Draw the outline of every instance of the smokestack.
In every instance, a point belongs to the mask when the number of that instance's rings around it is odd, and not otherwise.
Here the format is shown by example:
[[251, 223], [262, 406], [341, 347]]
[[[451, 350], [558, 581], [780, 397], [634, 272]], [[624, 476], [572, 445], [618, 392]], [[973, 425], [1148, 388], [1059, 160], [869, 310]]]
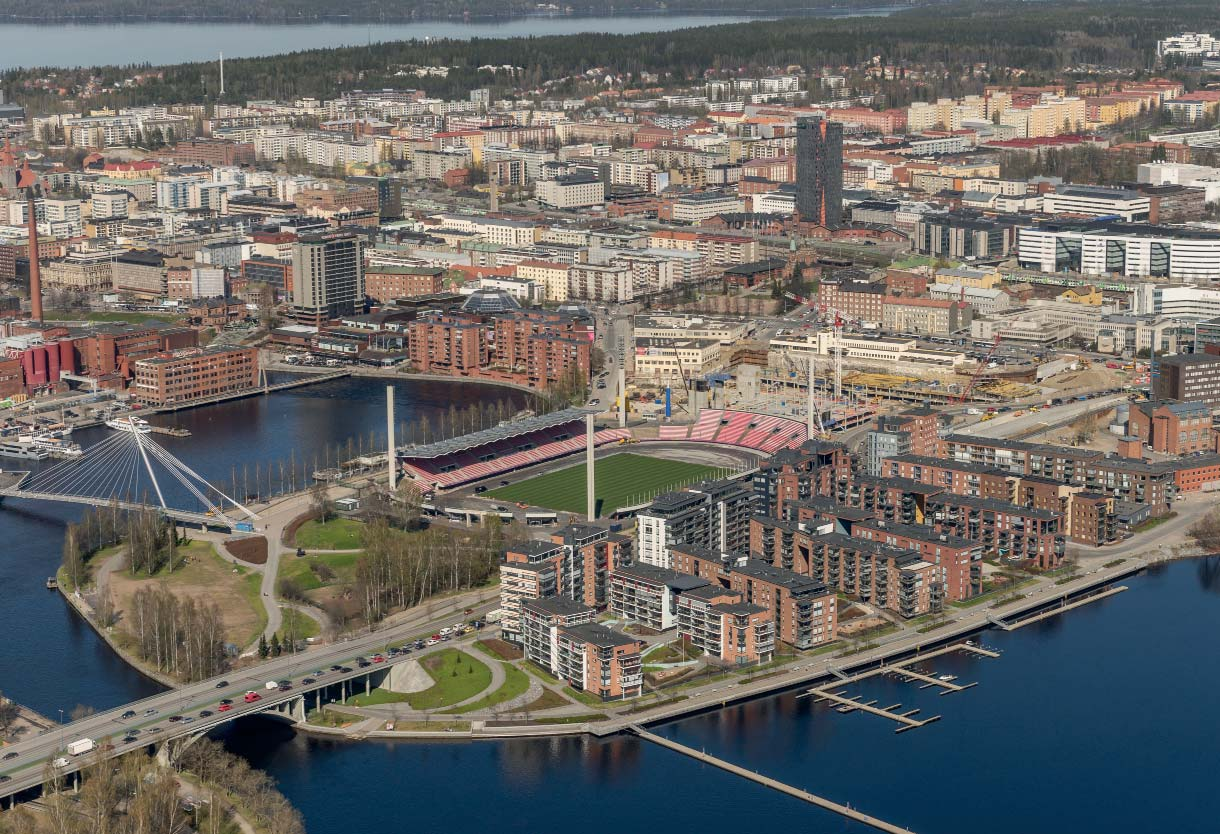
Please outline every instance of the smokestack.
[[41, 322], [43, 317], [39, 256], [39, 244], [36, 215], [36, 205], [32, 190], [27, 198], [29, 246], [28, 253], [29, 261], [30, 283], [31, 316], [34, 321]]
[[492, 181], [490, 184], [490, 212], [494, 213], [498, 212], [498, 189], [496, 181]]
[[219, 52], [219, 71], [220, 75], [219, 82], [219, 94], [218, 98], [222, 98], [225, 94], [224, 81], [224, 65], [223, 52]]

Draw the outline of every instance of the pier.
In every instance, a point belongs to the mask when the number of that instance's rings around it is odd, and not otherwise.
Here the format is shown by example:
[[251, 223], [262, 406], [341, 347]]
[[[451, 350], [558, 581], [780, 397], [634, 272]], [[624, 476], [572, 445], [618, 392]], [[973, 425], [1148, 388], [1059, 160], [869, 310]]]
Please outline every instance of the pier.
[[888, 834], [914, 834], [911, 831], [820, 796], [791, 786], [778, 780], [756, 773], [721, 759], [654, 734], [637, 725], [631, 725], [627, 728], [642, 739], [656, 744], [793, 797], [830, 811]]
[[914, 729], [939, 720], [941, 716], [937, 715], [922, 720], [911, 717], [921, 712], [918, 708], [902, 713], [896, 711], [902, 704], [895, 704], [889, 707], [875, 707], [875, 701], [863, 702], [859, 700], [860, 696], [849, 698], [842, 693], [834, 693], [818, 687], [808, 691], [805, 695], [815, 697], [819, 701], [826, 701], [838, 705], [838, 711], [848, 713], [859, 710], [874, 715], [892, 720], [903, 725], [896, 732]]
[[1058, 606], [1014, 622], [1005, 622], [1001, 620], [994, 620], [989, 617], [989, 621], [1005, 630], [1010, 631], [1053, 617], [1059, 614], [1128, 590], [1127, 586], [1120, 585], [1103, 590], [1096, 593], [1080, 597], [1070, 602], [1064, 597]]
[[834, 704], [840, 713], [849, 713], [858, 710], [894, 721], [902, 725], [895, 732], [903, 732], [941, 720], [939, 715], [921, 719], [913, 717], [921, 711], [917, 709], [900, 712], [901, 704], [896, 704], [886, 707], [877, 707], [875, 702], [862, 702], [859, 696], [850, 699], [840, 687], [882, 675], [893, 674], [905, 679], [922, 683], [921, 689], [938, 687], [941, 695], [956, 693], [975, 687], [977, 683], [960, 684], [914, 670], [912, 666], [953, 652], [964, 651], [981, 657], [998, 658], [999, 653], [969, 642], [951, 644], [889, 665], [883, 662], [878, 666], [850, 675], [838, 669], [827, 670], [837, 679], [829, 684], [807, 690], [803, 695]]

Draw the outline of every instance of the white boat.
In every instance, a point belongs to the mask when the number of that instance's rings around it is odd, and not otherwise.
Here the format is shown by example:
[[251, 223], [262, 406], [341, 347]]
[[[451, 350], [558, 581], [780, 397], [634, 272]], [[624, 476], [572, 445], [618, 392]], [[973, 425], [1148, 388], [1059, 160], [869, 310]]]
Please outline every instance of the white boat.
[[53, 456], [63, 458], [75, 458], [83, 455], [83, 450], [79, 444], [51, 435], [44, 435], [33, 438], [33, 447], [45, 450]]
[[50, 456], [50, 453], [44, 449], [39, 448], [31, 444], [26, 444], [11, 442], [0, 443], [0, 456], [12, 458], [34, 460], [44, 460]]
[[152, 431], [151, 425], [146, 421], [141, 418], [134, 416], [127, 416], [125, 417], [118, 417], [107, 420], [105, 424], [109, 427], [116, 430], [142, 434], [146, 434]]

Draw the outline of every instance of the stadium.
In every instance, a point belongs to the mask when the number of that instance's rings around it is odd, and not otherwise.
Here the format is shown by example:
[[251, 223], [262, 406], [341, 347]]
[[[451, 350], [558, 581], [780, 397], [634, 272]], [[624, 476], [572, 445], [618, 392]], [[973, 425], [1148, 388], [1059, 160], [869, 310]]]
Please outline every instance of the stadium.
[[[591, 409], [572, 408], [519, 420], [448, 440], [398, 449], [401, 471], [428, 496], [476, 497], [511, 502], [522, 508], [535, 507], [584, 515], [586, 511], [586, 473], [583, 452], [588, 452], [587, 424]], [[659, 493], [704, 480], [746, 471], [781, 449], [798, 447], [808, 439], [806, 426], [795, 419], [746, 411], [704, 409], [693, 423], [681, 425], [646, 424], [634, 427], [592, 427], [597, 516], [627, 515]]]

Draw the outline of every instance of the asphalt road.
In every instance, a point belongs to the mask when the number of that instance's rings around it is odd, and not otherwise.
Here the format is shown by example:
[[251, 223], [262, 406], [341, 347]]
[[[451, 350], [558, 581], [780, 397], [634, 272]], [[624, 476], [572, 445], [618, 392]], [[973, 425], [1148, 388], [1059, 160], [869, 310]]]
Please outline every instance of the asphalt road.
[[1001, 415], [992, 420], [977, 422], [956, 428], [955, 433], [991, 438], [1004, 438], [1031, 431], [1065, 424], [1077, 419], [1088, 412], [1108, 409], [1129, 400], [1128, 394], [1117, 394], [1081, 401], [1076, 401], [1059, 406], [1043, 408], [1034, 413], [1025, 413], [1020, 416], [1015, 416], [1015, 412]]

